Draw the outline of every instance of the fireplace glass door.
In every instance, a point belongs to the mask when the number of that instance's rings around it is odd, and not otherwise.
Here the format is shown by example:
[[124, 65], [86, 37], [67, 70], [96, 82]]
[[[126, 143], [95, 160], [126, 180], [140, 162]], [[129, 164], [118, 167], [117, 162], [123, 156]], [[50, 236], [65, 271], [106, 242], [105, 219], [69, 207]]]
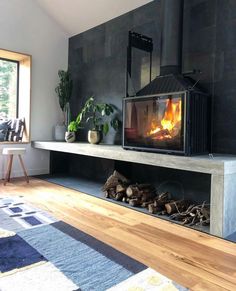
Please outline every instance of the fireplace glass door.
[[151, 151], [184, 152], [184, 99], [185, 94], [181, 93], [182, 94], [175, 94], [152, 97], [133, 97], [124, 99], [124, 113], [123, 146], [126, 148], [131, 148], [143, 150], [148, 149]]

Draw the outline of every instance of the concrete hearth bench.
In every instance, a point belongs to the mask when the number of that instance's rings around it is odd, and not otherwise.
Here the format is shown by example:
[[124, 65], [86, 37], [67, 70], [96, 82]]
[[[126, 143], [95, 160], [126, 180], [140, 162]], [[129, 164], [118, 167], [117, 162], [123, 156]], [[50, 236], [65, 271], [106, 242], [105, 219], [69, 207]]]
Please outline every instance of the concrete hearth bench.
[[210, 193], [211, 211], [211, 216], [210, 233], [218, 236], [225, 237], [236, 231], [236, 213], [235, 209], [236, 193], [236, 156], [225, 155], [203, 156], [199, 156], [189, 157], [169, 155], [154, 153], [131, 151], [124, 150], [121, 146], [113, 145], [91, 145], [87, 143], [72, 143], [48, 141], [32, 141], [32, 146], [40, 150], [44, 150], [61, 152], [82, 155], [102, 158], [136, 163], [161, 167], [188, 171], [209, 174], [211, 175], [211, 189]]

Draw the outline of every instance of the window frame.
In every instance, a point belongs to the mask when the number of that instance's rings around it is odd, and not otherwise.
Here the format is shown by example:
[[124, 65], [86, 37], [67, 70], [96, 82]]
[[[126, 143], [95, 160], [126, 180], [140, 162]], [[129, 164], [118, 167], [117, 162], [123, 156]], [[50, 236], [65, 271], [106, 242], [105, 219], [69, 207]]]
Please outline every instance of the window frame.
[[19, 116], [19, 78], [20, 68], [19, 70], [20, 66], [20, 62], [19, 61], [6, 58], [4, 58], [0, 56], [0, 60], [6, 61], [9, 62], [16, 63], [17, 65], [17, 78], [16, 82], [17, 80], [16, 95], [16, 118], [20, 117]]
[[25, 118], [25, 129], [23, 139], [21, 142], [5, 141], [0, 143], [1, 144], [16, 144], [29, 143], [31, 142], [30, 131], [30, 124], [31, 102], [31, 86], [32, 60], [32, 56], [28, 54], [12, 51], [0, 48], [0, 58], [5, 59], [11, 61], [15, 61], [19, 63], [18, 70], [18, 86], [17, 91], [18, 89], [17, 112], [17, 118]]

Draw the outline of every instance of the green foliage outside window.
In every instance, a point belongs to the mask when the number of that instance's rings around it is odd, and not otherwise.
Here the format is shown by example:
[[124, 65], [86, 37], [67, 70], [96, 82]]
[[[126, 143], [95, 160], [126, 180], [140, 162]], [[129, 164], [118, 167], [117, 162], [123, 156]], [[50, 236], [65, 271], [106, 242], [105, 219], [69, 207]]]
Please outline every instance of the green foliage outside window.
[[18, 63], [0, 59], [0, 119], [3, 118], [12, 118], [16, 117], [17, 107], [17, 64]]

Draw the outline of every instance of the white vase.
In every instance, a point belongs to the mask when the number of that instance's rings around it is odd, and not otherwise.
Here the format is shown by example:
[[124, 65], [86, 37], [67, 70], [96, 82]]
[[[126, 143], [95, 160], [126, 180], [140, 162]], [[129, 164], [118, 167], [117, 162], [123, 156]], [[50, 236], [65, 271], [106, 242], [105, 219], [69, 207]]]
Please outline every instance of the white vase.
[[65, 134], [65, 141], [69, 143], [71, 143], [75, 141], [76, 135], [75, 137], [75, 132], [68, 132], [68, 130]]
[[65, 139], [66, 126], [64, 125], [59, 125], [59, 124], [55, 126], [54, 133], [54, 139], [57, 141], [64, 141]]

